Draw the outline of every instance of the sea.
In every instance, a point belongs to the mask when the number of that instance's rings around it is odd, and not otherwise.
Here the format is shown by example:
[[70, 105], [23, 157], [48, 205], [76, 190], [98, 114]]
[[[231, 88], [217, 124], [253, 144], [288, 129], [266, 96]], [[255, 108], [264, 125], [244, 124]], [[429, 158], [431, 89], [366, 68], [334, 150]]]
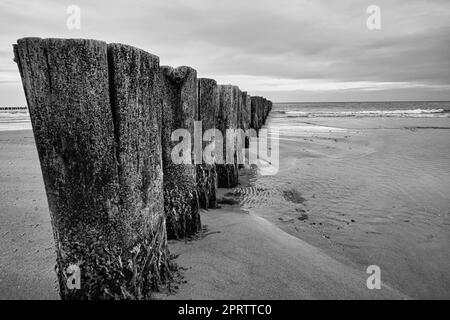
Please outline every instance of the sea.
[[0, 131], [4, 131], [27, 130], [31, 130], [31, 123], [29, 113], [27, 107], [0, 107]]

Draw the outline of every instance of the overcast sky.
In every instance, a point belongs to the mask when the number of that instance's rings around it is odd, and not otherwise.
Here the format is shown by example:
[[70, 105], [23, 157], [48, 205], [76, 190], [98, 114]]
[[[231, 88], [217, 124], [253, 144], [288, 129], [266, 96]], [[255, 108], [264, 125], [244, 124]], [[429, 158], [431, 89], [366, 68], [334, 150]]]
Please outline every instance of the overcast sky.
[[[199, 77], [211, 77], [222, 83], [233, 83], [254, 95], [263, 95], [274, 101], [355, 101], [378, 100], [450, 100], [450, 0], [444, 0], [332, 0], [222, 0], [167, 0], [129, 1], [107, 0], [103, 1], [57, 0], [0, 0], [0, 105], [26, 105], [17, 67], [12, 60], [12, 45], [19, 38], [28, 36], [90, 38], [136, 46], [159, 56], [161, 63], [174, 66], [189, 65], [197, 69]], [[369, 30], [366, 25], [368, 6], [373, 4], [381, 7], [381, 30]], [[81, 8], [81, 30], [69, 30], [65, 24], [69, 15], [65, 12], [72, 3]]]

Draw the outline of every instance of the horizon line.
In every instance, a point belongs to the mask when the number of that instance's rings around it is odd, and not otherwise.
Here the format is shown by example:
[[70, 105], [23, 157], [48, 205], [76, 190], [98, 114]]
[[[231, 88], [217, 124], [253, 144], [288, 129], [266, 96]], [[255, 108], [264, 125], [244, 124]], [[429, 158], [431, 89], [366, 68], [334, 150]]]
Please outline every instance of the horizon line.
[[364, 100], [366, 101], [362, 100], [357, 101], [355, 100], [353, 101], [292, 101], [286, 102], [274, 101], [273, 104], [281, 104], [281, 103], [285, 104], [306, 103], [359, 103], [364, 102], [362, 103], [373, 102], [449, 102], [450, 104], [450, 100]]

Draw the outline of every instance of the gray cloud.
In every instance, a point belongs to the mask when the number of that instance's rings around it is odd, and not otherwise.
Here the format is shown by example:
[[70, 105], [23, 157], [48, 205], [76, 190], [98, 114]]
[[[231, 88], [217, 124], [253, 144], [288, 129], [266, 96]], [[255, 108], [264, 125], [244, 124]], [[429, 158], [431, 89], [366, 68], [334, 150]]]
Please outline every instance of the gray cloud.
[[[105, 1], [69, 0], [59, 1], [41, 0], [32, 2], [23, 0], [4, 0], [0, 5], [0, 27], [3, 31], [0, 37], [0, 82], [13, 80], [16, 68], [11, 60], [10, 46], [17, 38], [25, 36], [58, 37], [81, 37], [101, 39], [110, 42], [121, 42], [140, 47], [160, 56], [162, 64], [180, 65], [185, 64], [196, 68], [200, 76], [206, 75], [219, 78], [226, 76], [255, 76], [262, 79], [307, 80], [342, 83], [349, 82], [373, 82], [410, 84], [409, 92], [414, 96], [418, 86], [434, 88], [422, 91], [428, 98], [450, 96], [442, 91], [450, 85], [450, 2], [443, 0], [434, 1], [420, 0], [405, 1], [395, 0], [380, 0], [376, 1], [381, 8], [382, 30], [371, 31], [366, 28], [366, 8], [373, 2], [362, 0], [327, 1], [321, 0], [287, 1], [251, 0], [239, 1], [211, 0], [143, 1]], [[82, 27], [80, 31], [67, 30], [65, 24], [67, 16], [65, 10], [69, 4], [78, 4], [82, 11]], [[289, 96], [318, 97], [317, 93], [304, 91], [300, 86], [297, 90], [283, 90]], [[386, 98], [407, 95], [408, 88], [401, 88], [401, 95], [394, 85], [392, 90], [385, 89]], [[330, 100], [343, 96], [335, 90], [320, 93], [320, 98], [326, 97]], [[354, 94], [362, 98], [374, 95], [355, 89]], [[266, 95], [276, 94], [267, 88]]]

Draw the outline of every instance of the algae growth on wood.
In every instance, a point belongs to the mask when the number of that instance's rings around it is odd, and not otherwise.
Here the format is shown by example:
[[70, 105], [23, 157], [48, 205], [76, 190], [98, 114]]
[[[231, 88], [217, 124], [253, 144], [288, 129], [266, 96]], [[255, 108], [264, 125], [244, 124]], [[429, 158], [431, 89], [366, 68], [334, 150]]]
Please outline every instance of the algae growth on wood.
[[[164, 66], [161, 70], [163, 102], [162, 115], [162, 143], [164, 180], [164, 205], [166, 217], [168, 238], [173, 238], [177, 239], [192, 235], [198, 232], [201, 227], [196, 179], [196, 171], [195, 166], [192, 162], [191, 149], [194, 130], [194, 122], [197, 117], [197, 75], [194, 69], [184, 66], [176, 68]], [[175, 163], [172, 158], [172, 154], [180, 142], [179, 140], [172, 141], [172, 133], [179, 129], [185, 129], [190, 133], [189, 141], [182, 141], [188, 144], [184, 155], [180, 155], [187, 160], [183, 163]]]

